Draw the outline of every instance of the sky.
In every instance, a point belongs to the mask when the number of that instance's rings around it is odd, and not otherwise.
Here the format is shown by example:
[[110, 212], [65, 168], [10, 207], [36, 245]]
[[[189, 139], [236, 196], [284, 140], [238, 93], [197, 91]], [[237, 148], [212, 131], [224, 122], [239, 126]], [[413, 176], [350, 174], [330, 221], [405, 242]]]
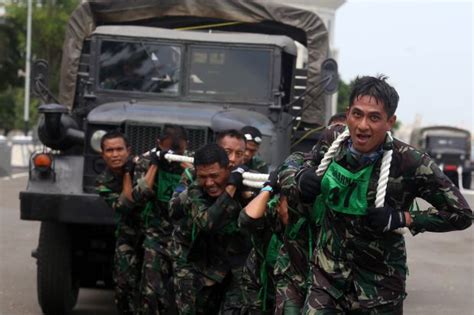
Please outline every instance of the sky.
[[389, 77], [388, 82], [395, 87], [400, 96], [397, 118], [404, 125], [414, 123], [416, 115], [420, 117], [422, 126], [437, 124], [449, 125], [468, 129], [474, 132], [473, 75], [473, 2], [469, 1], [401, 0], [349, 0], [336, 11], [335, 38], [334, 46], [339, 51], [338, 55], [339, 71], [343, 80], [348, 83], [358, 75], [375, 75], [381, 73]]

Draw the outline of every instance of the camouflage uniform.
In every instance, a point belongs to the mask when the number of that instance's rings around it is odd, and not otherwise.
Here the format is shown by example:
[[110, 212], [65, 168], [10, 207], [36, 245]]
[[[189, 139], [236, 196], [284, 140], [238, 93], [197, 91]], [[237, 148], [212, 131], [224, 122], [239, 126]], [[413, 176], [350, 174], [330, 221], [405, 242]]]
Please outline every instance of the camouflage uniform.
[[278, 196], [276, 196], [268, 202], [266, 211], [263, 217], [256, 219], [249, 217], [243, 209], [239, 216], [239, 225], [242, 231], [250, 235], [253, 247], [245, 263], [242, 278], [242, 288], [245, 307], [248, 314], [271, 314], [274, 306], [275, 291], [274, 290], [273, 269], [278, 251], [281, 244], [281, 236], [279, 235], [281, 230], [281, 224], [276, 211], [278, 200]]
[[[379, 233], [372, 229], [368, 224], [366, 215], [349, 215], [328, 207], [327, 193], [321, 193], [314, 205], [324, 205], [315, 207], [315, 215], [321, 225], [317, 238], [317, 247], [312, 268], [312, 282], [305, 304], [305, 314], [344, 314], [354, 309], [367, 314], [401, 314], [403, 310], [403, 300], [406, 296], [405, 283], [407, 272], [405, 243], [402, 235], [393, 232]], [[395, 139], [392, 143], [383, 144], [384, 149], [393, 148], [393, 154], [385, 200], [386, 204], [398, 210], [408, 211], [415, 197], [420, 197], [435, 206], [423, 211], [411, 209], [413, 221], [409, 229], [413, 235], [426, 231], [441, 232], [465, 229], [471, 225], [472, 212], [461, 194], [428, 155], [420, 152], [408, 145]], [[345, 140], [336, 154], [334, 161], [351, 172], [355, 172], [370, 166], [374, 166], [368, 181], [366, 197], [368, 207], [374, 204], [377, 182], [380, 170], [381, 158], [361, 164], [361, 159], [355, 157], [348, 148], [348, 140]], [[318, 165], [337, 133], [344, 130], [340, 127], [335, 127], [324, 133], [319, 143], [313, 150], [313, 160], [310, 164]], [[323, 192], [327, 190], [323, 176], [322, 187]]]
[[98, 176], [96, 180], [96, 190], [99, 194], [114, 210], [115, 214], [116, 228], [116, 244], [114, 258], [113, 278], [115, 283], [115, 302], [119, 310], [120, 314], [135, 314], [137, 307], [137, 290], [140, 279], [140, 271], [142, 259], [142, 255], [141, 244], [143, 236], [141, 230], [139, 212], [131, 201], [121, 194], [123, 187], [123, 177], [116, 174], [107, 169], [103, 173]]
[[217, 198], [210, 198], [195, 182], [171, 202], [171, 213], [180, 219], [173, 232], [173, 250], [176, 298], [180, 314], [211, 314], [218, 311], [224, 314], [240, 314], [242, 307], [242, 298], [240, 285], [241, 269], [250, 250], [250, 241], [239, 230], [237, 226], [237, 218], [241, 208], [241, 204], [236, 198], [232, 198], [225, 192]]
[[171, 302], [174, 300], [172, 286], [172, 268], [169, 247], [173, 227], [170, 221], [169, 216], [168, 202], [183, 171], [179, 163], [164, 163], [158, 166], [158, 170], [155, 179], [153, 190], [148, 187], [144, 177], [150, 165], [150, 160], [142, 156], [137, 162], [135, 169], [134, 178], [137, 178], [132, 194], [133, 198], [136, 203], [142, 207], [142, 222], [144, 229], [144, 234], [143, 249], [144, 253], [139, 298], [141, 305], [140, 314], [153, 314], [164, 313], [174, 306]]
[[294, 175], [304, 162], [303, 153], [295, 152], [287, 158], [277, 170], [283, 194], [288, 197], [289, 217], [288, 225], [283, 228], [276, 211], [276, 204], [280, 196], [276, 196], [269, 203], [264, 217], [257, 219], [249, 218], [243, 210], [239, 219], [242, 228], [251, 233], [254, 247], [247, 261], [243, 279], [244, 289], [244, 295], [247, 307], [251, 313], [264, 313], [274, 309], [276, 314], [283, 314], [300, 313], [303, 306], [306, 292], [306, 280], [309, 271], [308, 256], [312, 249], [311, 238], [312, 232], [307, 212], [299, 202], [298, 193], [295, 188], [294, 181]]
[[269, 172], [269, 169], [267, 163], [258, 155], [254, 155], [251, 160], [244, 164], [245, 165], [251, 170], [252, 170], [258, 173], [265, 173], [265, 174]]
[[282, 192], [288, 199], [288, 223], [283, 234], [283, 243], [280, 248], [274, 268], [274, 274], [276, 289], [276, 297], [275, 314], [300, 314], [303, 307], [307, 288], [307, 278], [309, 274], [309, 261], [314, 246], [312, 237], [317, 228], [312, 222], [308, 206], [299, 202], [299, 195], [295, 183], [295, 175], [297, 171], [302, 165], [304, 161], [304, 155], [300, 152], [295, 152], [288, 157], [279, 169], [279, 180]]

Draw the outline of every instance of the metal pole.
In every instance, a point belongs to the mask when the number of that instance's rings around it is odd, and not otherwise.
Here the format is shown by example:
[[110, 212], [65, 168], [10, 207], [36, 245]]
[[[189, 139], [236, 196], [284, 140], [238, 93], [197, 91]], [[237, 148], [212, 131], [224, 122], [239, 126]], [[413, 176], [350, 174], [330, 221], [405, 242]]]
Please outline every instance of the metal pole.
[[26, 53], [26, 59], [25, 80], [25, 84], [24, 107], [24, 132], [26, 136], [29, 129], [29, 114], [30, 92], [30, 79], [31, 57], [31, 39], [32, 17], [32, 0], [28, 0], [27, 15], [27, 20]]

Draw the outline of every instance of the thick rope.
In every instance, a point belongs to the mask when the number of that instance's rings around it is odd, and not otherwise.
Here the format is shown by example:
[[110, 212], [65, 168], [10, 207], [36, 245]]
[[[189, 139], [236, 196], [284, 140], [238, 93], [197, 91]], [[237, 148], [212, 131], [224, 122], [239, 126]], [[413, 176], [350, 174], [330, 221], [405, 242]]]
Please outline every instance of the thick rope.
[[[388, 182], [390, 168], [392, 159], [393, 149], [384, 151], [377, 187], [375, 205], [377, 207], [383, 207], [385, 202], [386, 190]], [[349, 130], [346, 128], [344, 132], [340, 134], [332, 144], [324, 156], [321, 162], [316, 171], [317, 176], [322, 176], [327, 169], [329, 165], [332, 161], [339, 147], [344, 140], [350, 136]], [[403, 234], [406, 233], [406, 228], [400, 228], [393, 231], [399, 234]], [[390, 130], [387, 133], [387, 141], [389, 142], [393, 141], [393, 139]]]
[[[386, 190], [388, 182], [393, 150], [385, 150], [383, 155], [381, 167], [377, 187], [376, 197], [375, 204], [376, 207], [383, 207], [385, 200]], [[387, 133], [387, 140], [391, 142], [393, 139], [389, 130]]]
[[332, 144], [324, 156], [316, 171], [316, 175], [321, 176], [322, 176], [327, 169], [329, 165], [332, 161], [335, 156], [338, 149], [341, 144], [344, 140], [350, 136], [349, 130], [346, 128], [344, 132], [340, 134]]

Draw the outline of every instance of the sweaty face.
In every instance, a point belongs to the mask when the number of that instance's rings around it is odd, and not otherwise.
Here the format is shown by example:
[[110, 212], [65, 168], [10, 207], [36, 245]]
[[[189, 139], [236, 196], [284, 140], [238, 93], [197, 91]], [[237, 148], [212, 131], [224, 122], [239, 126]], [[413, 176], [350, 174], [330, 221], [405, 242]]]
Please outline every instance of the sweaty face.
[[229, 168], [231, 168], [244, 163], [245, 144], [244, 140], [232, 137], [226, 136], [217, 144], [225, 150], [228, 156], [229, 160]]
[[198, 185], [202, 187], [207, 194], [212, 197], [218, 197], [224, 192], [230, 172], [228, 168], [222, 167], [217, 162], [212, 164], [206, 165], [201, 165], [196, 167], [196, 174]]
[[104, 140], [102, 152], [102, 157], [106, 164], [108, 168], [115, 172], [120, 171], [127, 160], [129, 155], [129, 151], [126, 146], [125, 141], [121, 138], [114, 138], [110, 139]]
[[246, 147], [244, 157], [244, 163], [246, 163], [252, 159], [258, 151], [259, 147], [259, 145], [253, 141], [247, 141], [246, 143]]
[[369, 153], [375, 151], [385, 140], [386, 132], [390, 130], [396, 121], [396, 116], [394, 115], [389, 118], [384, 108], [383, 103], [377, 102], [375, 98], [368, 96], [359, 96], [354, 101], [347, 111], [347, 125], [349, 129], [354, 149], [362, 153]]

